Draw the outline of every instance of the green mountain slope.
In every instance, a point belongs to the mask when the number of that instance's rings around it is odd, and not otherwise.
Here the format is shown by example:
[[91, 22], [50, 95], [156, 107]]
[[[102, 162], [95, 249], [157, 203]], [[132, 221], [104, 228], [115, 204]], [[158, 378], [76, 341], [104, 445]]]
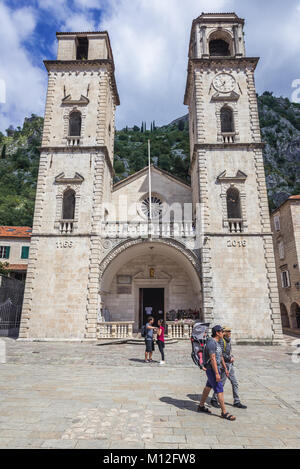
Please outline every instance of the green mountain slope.
[[[32, 114], [31, 118], [26, 118], [22, 129], [8, 129], [6, 137], [0, 133], [0, 225], [32, 225], [33, 212], [39, 159], [39, 153], [38, 148], [41, 144], [43, 119]], [[271, 93], [267, 92], [258, 97], [260, 120], [263, 140], [266, 144], [264, 154], [269, 201], [271, 209], [275, 208], [289, 196], [300, 192], [300, 105], [292, 103], [287, 99], [274, 97]], [[144, 124], [140, 127], [135, 126], [132, 130], [127, 128], [116, 132], [115, 145], [115, 181], [118, 181], [148, 165], [148, 139], [151, 139], [151, 150], [152, 162], [159, 167], [186, 181], [190, 180], [188, 172], [189, 164], [189, 141], [188, 118], [184, 116], [163, 127], [155, 127], [154, 122], [148, 131]]]

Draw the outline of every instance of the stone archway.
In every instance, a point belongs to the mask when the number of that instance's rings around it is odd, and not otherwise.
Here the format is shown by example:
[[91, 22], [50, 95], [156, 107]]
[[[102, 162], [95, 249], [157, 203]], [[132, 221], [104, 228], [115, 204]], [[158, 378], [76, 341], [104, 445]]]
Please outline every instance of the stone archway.
[[288, 312], [286, 307], [282, 302], [280, 305], [281, 316], [282, 326], [284, 328], [290, 328], [290, 321], [288, 316]]
[[142, 289], [164, 289], [165, 316], [167, 311], [184, 310], [198, 311], [201, 318], [202, 306], [202, 288], [200, 278], [200, 263], [198, 258], [182, 244], [173, 240], [139, 240], [126, 241], [115, 247], [102, 262], [100, 266], [101, 277], [100, 284], [100, 291], [102, 307], [107, 312], [110, 321], [134, 321], [134, 331], [139, 329], [141, 311], [140, 294]]
[[300, 329], [300, 306], [296, 302], [291, 305], [291, 316], [292, 328], [299, 329]]
[[[171, 239], [165, 239], [161, 238], [157, 239], [142, 239], [138, 238], [140, 239], [127, 240], [113, 248], [111, 250], [102, 261], [100, 264], [100, 277], [102, 277], [105, 271], [111, 262], [120, 254], [126, 250], [134, 246], [149, 244], [161, 244], [168, 247], [172, 247], [180, 253], [189, 261], [196, 271], [201, 283], [200, 271], [201, 267], [200, 260], [191, 250], [187, 249], [185, 245], [177, 240]], [[110, 241], [108, 240], [103, 243], [110, 243]]]

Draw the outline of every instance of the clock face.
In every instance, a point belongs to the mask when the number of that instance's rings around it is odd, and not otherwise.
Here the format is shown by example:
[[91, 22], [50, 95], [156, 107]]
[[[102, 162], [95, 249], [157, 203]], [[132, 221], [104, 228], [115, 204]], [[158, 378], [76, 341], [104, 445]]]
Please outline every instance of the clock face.
[[214, 78], [213, 83], [214, 88], [218, 91], [224, 93], [228, 93], [232, 91], [233, 91], [236, 83], [235, 79], [232, 75], [225, 73], [221, 73]]

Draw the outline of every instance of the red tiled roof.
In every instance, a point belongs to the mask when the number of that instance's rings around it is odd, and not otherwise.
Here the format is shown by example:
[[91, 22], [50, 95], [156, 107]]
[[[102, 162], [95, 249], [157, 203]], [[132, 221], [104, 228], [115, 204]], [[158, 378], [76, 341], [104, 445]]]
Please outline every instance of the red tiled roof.
[[25, 264], [9, 264], [6, 268], [4, 265], [4, 268], [10, 271], [27, 271], [27, 265]]
[[29, 227], [25, 227], [5, 226], [0, 226], [0, 237], [5, 237], [5, 238], [9, 237], [18, 238], [31, 238], [32, 230], [33, 229]]

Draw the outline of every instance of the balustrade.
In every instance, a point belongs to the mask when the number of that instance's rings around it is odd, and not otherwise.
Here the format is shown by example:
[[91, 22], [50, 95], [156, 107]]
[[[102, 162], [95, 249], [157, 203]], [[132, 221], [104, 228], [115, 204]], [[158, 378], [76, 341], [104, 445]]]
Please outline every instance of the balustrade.
[[243, 220], [241, 219], [229, 219], [228, 221], [229, 229], [230, 233], [242, 233], [243, 231]]
[[134, 322], [102, 322], [98, 323], [97, 332], [97, 339], [127, 339], [133, 337], [133, 326]]
[[74, 220], [61, 220], [60, 223], [60, 232], [66, 234], [71, 233], [73, 232], [74, 224]]
[[194, 322], [185, 323], [183, 322], [167, 322], [166, 325], [167, 323], [168, 332], [167, 337], [171, 339], [188, 340], [191, 338]]

